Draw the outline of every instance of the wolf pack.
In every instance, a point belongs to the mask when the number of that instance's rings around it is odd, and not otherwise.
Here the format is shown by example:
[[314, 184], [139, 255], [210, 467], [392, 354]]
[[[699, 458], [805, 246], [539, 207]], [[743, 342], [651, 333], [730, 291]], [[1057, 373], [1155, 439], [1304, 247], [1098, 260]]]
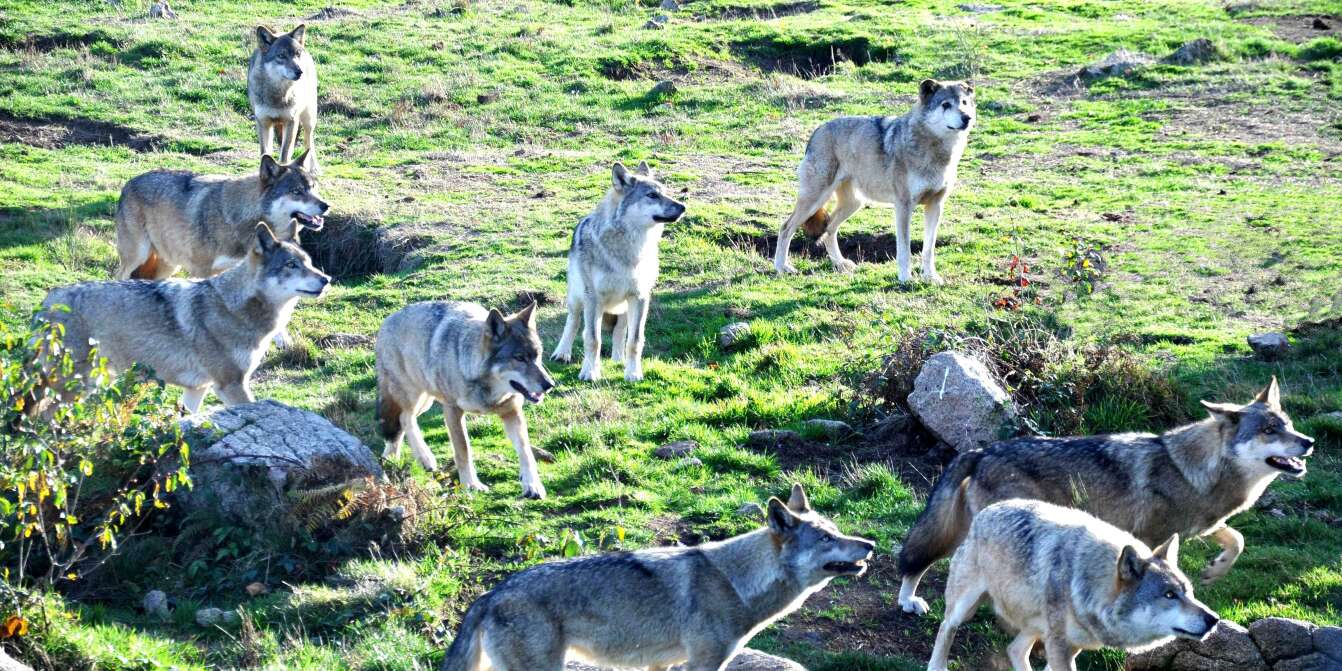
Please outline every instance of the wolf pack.
[[[1208, 538], [1222, 549], [1199, 576], [1204, 586], [1228, 573], [1246, 542], [1227, 520], [1252, 505], [1277, 476], [1303, 477], [1314, 440], [1292, 428], [1275, 378], [1248, 404], [1203, 402], [1208, 417], [1163, 433], [1012, 439], [960, 454], [944, 469], [897, 554], [900, 608], [916, 617], [930, 611], [916, 589], [931, 565], [951, 555], [943, 618], [927, 669], [946, 670], [954, 634], [986, 598], [1016, 637], [1006, 650], [1013, 671], [1031, 670], [1030, 652], [1041, 642], [1049, 670], [1073, 669], [1080, 650], [1102, 648], [1140, 650], [1178, 638], [1203, 639], [1218, 625], [1218, 615], [1198, 600], [1178, 561], [1181, 538]], [[321, 231], [329, 205], [318, 196], [316, 155], [317, 73], [301, 25], [285, 34], [259, 26], [246, 77], [261, 154], [257, 172], [236, 177], [157, 169], [126, 182], [115, 214], [119, 263], [115, 279], [52, 289], [38, 314], [61, 325], [73, 360], [87, 367], [93, 349], [115, 371], [139, 363], [182, 391], [182, 408], [195, 414], [211, 389], [226, 406], [253, 401], [250, 380], [270, 343], [290, 347], [287, 325], [299, 299], [320, 297], [332, 283], [299, 244], [303, 231]], [[506, 578], [469, 607], [443, 662], [443, 670], [560, 671], [568, 657], [660, 671], [682, 662], [689, 671], [721, 670], [755, 633], [791, 612], [836, 577], [861, 577], [877, 546], [873, 541], [845, 534], [812, 507], [802, 486], [795, 485], [786, 500], [769, 499], [761, 529], [721, 541], [542, 563]], [[518, 456], [523, 497], [546, 497], [523, 411], [556, 386], [544, 363], [535, 303], [512, 314], [470, 303], [436, 301], [411, 304], [386, 317], [376, 339], [377, 417], [389, 459], [397, 459], [404, 441], [425, 470], [439, 467], [416, 418], [440, 403], [461, 488], [487, 491], [475, 470], [465, 415], [497, 414]], [[819, 239], [839, 273], [855, 269], [838, 247], [838, 226], [869, 202], [894, 206], [899, 281], [910, 281], [910, 219], [923, 206], [922, 278], [941, 284], [934, 260], [937, 229], [977, 112], [972, 84], [927, 79], [907, 114], [839, 117], [813, 131], [800, 164], [796, 207], [780, 228], [773, 265], [778, 273], [792, 273], [788, 245], [800, 227]], [[551, 359], [568, 363], [581, 333], [581, 381], [601, 379], [603, 331], [610, 325], [610, 359], [623, 365], [626, 381], [642, 380], [646, 321], [658, 276], [658, 249], [663, 230], [687, 212], [644, 162], [632, 169], [616, 162], [606, 196], [574, 227], [568, 258], [565, 324]]]

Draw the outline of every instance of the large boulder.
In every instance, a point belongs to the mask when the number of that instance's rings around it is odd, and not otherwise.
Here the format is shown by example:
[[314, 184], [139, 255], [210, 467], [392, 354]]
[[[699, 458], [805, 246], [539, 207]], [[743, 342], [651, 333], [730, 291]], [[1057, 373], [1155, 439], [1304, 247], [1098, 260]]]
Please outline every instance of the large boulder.
[[1280, 660], [1302, 656], [1314, 652], [1314, 645], [1312, 635], [1315, 625], [1303, 621], [1277, 617], [1270, 617], [1253, 622], [1248, 629], [1249, 633], [1267, 662], [1273, 664]]
[[1128, 657], [1125, 667], [1128, 671], [1153, 671], [1169, 669], [1176, 671], [1219, 671], [1225, 669], [1235, 669], [1239, 671], [1268, 671], [1269, 667], [1249, 633], [1244, 627], [1223, 619], [1211, 634], [1203, 641], [1193, 641], [1178, 639], [1158, 648]]
[[188, 513], [207, 512], [258, 530], [280, 531], [288, 527], [294, 489], [308, 490], [369, 477], [380, 479], [384, 475], [373, 453], [359, 440], [315, 413], [267, 400], [198, 414], [183, 421], [184, 436], [191, 448], [190, 473], [194, 487], [178, 491], [177, 502]]
[[1017, 412], [1009, 396], [997, 383], [981, 361], [958, 352], [948, 351], [936, 354], [925, 362], [914, 383], [914, 389], [908, 398], [908, 404], [920, 421], [937, 437], [960, 451], [984, 447], [1013, 430]]
[[[746, 648], [741, 650], [727, 665], [723, 671], [806, 671], [805, 667], [793, 661]], [[577, 662], [569, 662], [565, 671], [604, 671], [606, 670]], [[685, 665], [673, 666], [671, 671], [685, 671]]]

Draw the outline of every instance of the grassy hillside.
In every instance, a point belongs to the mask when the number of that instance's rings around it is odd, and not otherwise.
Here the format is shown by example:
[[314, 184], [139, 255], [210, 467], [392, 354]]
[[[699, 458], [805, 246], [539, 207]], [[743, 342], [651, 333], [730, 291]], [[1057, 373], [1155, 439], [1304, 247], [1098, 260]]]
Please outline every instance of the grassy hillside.
[[[677, 12], [615, 0], [351, 0], [345, 3], [178, 0], [179, 21], [147, 21], [143, 2], [10, 0], [0, 14], [0, 320], [20, 325], [50, 286], [109, 276], [116, 263], [113, 211], [123, 182], [159, 166], [238, 174], [256, 169], [255, 133], [245, 93], [245, 66], [257, 22], [287, 29], [305, 18], [322, 90], [317, 142], [331, 230], [305, 239], [340, 280], [326, 298], [301, 305], [293, 319], [300, 350], [267, 356], [255, 392], [323, 414], [376, 448], [372, 346], [318, 347], [332, 333], [372, 336], [383, 318], [409, 301], [448, 298], [512, 307], [539, 296], [547, 352], [560, 334], [568, 237], [609, 184], [609, 164], [645, 160], [686, 199], [689, 216], [668, 228], [648, 331], [647, 379], [628, 385], [610, 362], [600, 384], [579, 383], [577, 364], [550, 367], [561, 386], [528, 416], [533, 442], [558, 458], [541, 468], [551, 499], [521, 502], [514, 455], [495, 417], [467, 422], [490, 493], [463, 499], [452, 488], [456, 475], [429, 476], [407, 460], [389, 473], [436, 504], [404, 547], [347, 548], [323, 564], [302, 548], [274, 549], [221, 527], [187, 550], [161, 537], [130, 545], [120, 571], [83, 595], [28, 645], [45, 648], [56, 668], [434, 669], [467, 603], [503, 575], [582, 539], [585, 551], [724, 537], [755, 524], [735, 511], [802, 480], [843, 529], [879, 539], [881, 556], [869, 578], [840, 582], [755, 642], [821, 669], [914, 669], [924, 665], [938, 621], [899, 614], [891, 557], [944, 457], [917, 434], [868, 431], [832, 440], [802, 427], [807, 418], [842, 418], [863, 429], [898, 408], [896, 389], [913, 371], [896, 355], [964, 341], [994, 352], [1041, 431], [1159, 430], [1198, 416], [1198, 398], [1245, 402], [1275, 373], [1299, 427], [1321, 440], [1306, 481], [1273, 485], [1268, 502], [1234, 520], [1249, 546], [1231, 575], [1197, 594], [1227, 617], [1243, 622], [1274, 614], [1342, 625], [1342, 422], [1321, 416], [1342, 407], [1342, 3], [1330, 0], [1225, 4], [1219, 1], [999, 0], [988, 8], [941, 0], [690, 0]], [[819, 249], [798, 254], [799, 276], [776, 278], [767, 254], [795, 195], [795, 169], [811, 129], [836, 114], [903, 113], [927, 76], [975, 80], [980, 116], [944, 219], [937, 260], [946, 285], [897, 284], [890, 210], [865, 209], [840, 230], [856, 274], [835, 275]], [[1192, 67], [1156, 62], [1129, 75], [1078, 82], [1073, 73], [1121, 47], [1160, 59], [1194, 38], [1212, 39], [1219, 57]], [[996, 668], [1005, 639], [985, 611], [956, 646], [963, 668]], [[1252, 358], [1244, 340], [1249, 333], [1289, 328], [1293, 353], [1271, 365]], [[228, 631], [198, 628], [191, 613], [203, 605], [242, 608], [245, 626]], [[179, 600], [174, 622], [154, 623], [133, 607], [155, 587]], [[803, 429], [805, 441], [779, 450], [747, 445], [749, 432], [764, 428]], [[681, 438], [698, 441], [700, 465], [653, 459], [656, 445]], [[741, 318], [752, 323], [752, 341], [732, 353], [717, 350], [717, 329]], [[452, 455], [437, 409], [420, 419], [441, 463]], [[1184, 568], [1193, 575], [1214, 551], [1207, 542], [1185, 543]], [[1086, 654], [1089, 669], [1119, 669], [1121, 654]], [[1102, 346], [1112, 366], [1079, 387]], [[260, 579], [271, 594], [249, 599], [241, 586]], [[674, 94], [649, 92], [663, 78], [676, 82]], [[1076, 255], [1098, 254], [1104, 263], [1081, 268]], [[664, 30], [643, 28], [657, 14], [670, 17]], [[1029, 265], [1024, 288], [1012, 257]]]

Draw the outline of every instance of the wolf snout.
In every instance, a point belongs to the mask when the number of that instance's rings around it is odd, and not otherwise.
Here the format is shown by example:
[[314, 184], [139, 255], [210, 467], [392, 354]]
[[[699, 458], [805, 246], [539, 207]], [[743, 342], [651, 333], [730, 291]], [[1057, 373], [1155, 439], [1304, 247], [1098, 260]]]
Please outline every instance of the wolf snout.
[[300, 68], [294, 68], [291, 74], [292, 75], [292, 79], [296, 81], [302, 78], [303, 72]]
[[973, 116], [967, 114], [961, 113], [962, 121], [963, 126], [967, 128], [973, 120]]

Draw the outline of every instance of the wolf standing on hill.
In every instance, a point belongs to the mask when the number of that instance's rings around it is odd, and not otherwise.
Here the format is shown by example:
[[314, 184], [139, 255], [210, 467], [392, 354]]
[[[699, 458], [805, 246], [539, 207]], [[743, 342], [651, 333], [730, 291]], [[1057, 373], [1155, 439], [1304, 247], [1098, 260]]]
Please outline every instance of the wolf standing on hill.
[[248, 96], [255, 118], [261, 155], [271, 154], [272, 140], [277, 132], [280, 137], [280, 161], [286, 163], [290, 160], [300, 125], [303, 133], [305, 153], [311, 154], [314, 146], [313, 134], [317, 115], [317, 73], [312, 57], [305, 47], [305, 25], [301, 24], [289, 33], [277, 34], [264, 25], [256, 27], [257, 47], [250, 59], [248, 69]]
[[[837, 239], [838, 226], [870, 202], [892, 204], [895, 209], [899, 281], [910, 281], [910, 221], [914, 207], [922, 204], [926, 210], [921, 264], [925, 281], [942, 283], [935, 269], [935, 242], [944, 202], [955, 185], [957, 168], [975, 120], [976, 109], [973, 86], [966, 82], [939, 82], [928, 78], [920, 84], [919, 98], [910, 112], [900, 117], [887, 116], [843, 117], [826, 122], [812, 134], [798, 170], [799, 190], [796, 208], [780, 228], [774, 260], [776, 273], [796, 273], [788, 259], [789, 245], [798, 228], [805, 222], [807, 232], [820, 238], [836, 271], [851, 272], [856, 265], [842, 256]], [[838, 200], [833, 211], [826, 214], [825, 204], [833, 196]]]

